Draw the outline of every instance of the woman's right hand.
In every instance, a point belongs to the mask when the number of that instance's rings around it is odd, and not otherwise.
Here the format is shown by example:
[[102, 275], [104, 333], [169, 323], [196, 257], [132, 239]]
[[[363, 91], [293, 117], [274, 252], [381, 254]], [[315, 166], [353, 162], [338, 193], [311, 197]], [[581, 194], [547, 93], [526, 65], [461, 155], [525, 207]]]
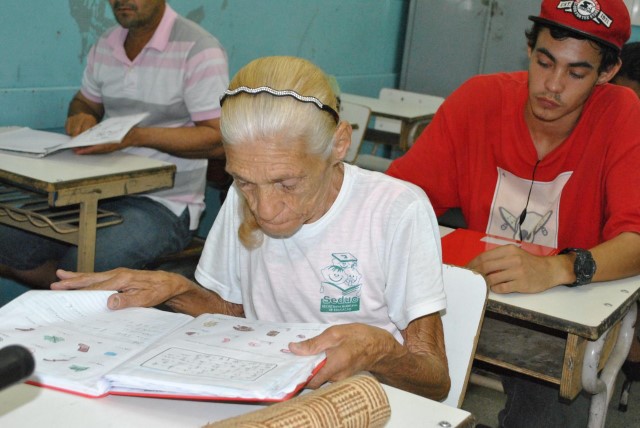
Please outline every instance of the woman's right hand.
[[152, 307], [163, 303], [176, 296], [186, 292], [194, 285], [187, 279], [177, 274], [161, 271], [134, 270], [123, 268], [118, 268], [110, 271], [95, 273], [86, 273], [57, 270], [58, 281], [51, 284], [51, 290], [97, 289], [102, 290], [115, 290], [119, 292], [109, 297], [108, 306], [112, 310], [130, 307]]

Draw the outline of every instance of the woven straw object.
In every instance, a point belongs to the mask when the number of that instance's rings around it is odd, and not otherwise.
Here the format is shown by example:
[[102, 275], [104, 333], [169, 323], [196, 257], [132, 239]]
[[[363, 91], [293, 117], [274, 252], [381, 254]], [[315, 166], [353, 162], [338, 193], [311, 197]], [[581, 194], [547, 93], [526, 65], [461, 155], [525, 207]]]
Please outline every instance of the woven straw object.
[[272, 405], [263, 409], [232, 418], [206, 425], [206, 428], [317, 428], [323, 427], [342, 428], [374, 428], [383, 427], [392, 415], [387, 396], [378, 381], [370, 375], [357, 375], [306, 394], [300, 395], [290, 400]]

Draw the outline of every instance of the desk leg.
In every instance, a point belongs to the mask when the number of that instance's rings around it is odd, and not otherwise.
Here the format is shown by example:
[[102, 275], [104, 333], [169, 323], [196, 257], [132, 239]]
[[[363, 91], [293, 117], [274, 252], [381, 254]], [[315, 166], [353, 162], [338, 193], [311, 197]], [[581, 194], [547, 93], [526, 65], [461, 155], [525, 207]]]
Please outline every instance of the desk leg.
[[408, 138], [409, 140], [410, 127], [405, 121], [401, 121], [401, 124], [399, 140], [399, 147], [402, 152], [406, 152], [408, 150], [409, 142]]
[[605, 426], [606, 414], [613, 391], [617, 375], [629, 352], [634, 335], [634, 325], [636, 320], [637, 304], [634, 303], [623, 319], [614, 348], [598, 378], [598, 366], [602, 350], [607, 336], [611, 330], [602, 335], [599, 339], [588, 343], [586, 349], [582, 370], [582, 383], [585, 390], [593, 395], [591, 399], [588, 428], [601, 428]]
[[78, 251], [77, 270], [80, 272], [94, 272], [95, 250], [96, 239], [97, 217], [97, 206], [98, 198], [96, 193], [89, 193], [85, 195], [84, 201], [80, 203], [80, 208], [78, 246]]

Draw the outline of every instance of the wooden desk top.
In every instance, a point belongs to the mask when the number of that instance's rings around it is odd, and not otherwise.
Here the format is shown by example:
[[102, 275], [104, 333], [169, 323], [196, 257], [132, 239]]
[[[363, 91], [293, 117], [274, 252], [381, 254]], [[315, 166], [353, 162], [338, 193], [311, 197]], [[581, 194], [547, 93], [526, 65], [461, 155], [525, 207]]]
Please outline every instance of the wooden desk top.
[[74, 186], [79, 182], [85, 184], [94, 181], [107, 181], [111, 178], [121, 178], [125, 175], [129, 178], [142, 174], [147, 175], [154, 172], [165, 172], [173, 175], [175, 171], [175, 165], [165, 162], [120, 152], [98, 155], [75, 155], [71, 150], [66, 150], [41, 158], [36, 158], [0, 153], [0, 178], [19, 185], [23, 185], [33, 189], [45, 192], [51, 192]]
[[[89, 426], [96, 428], [107, 427], [152, 427], [156, 428], [195, 427], [203, 426], [207, 423], [217, 421], [261, 409], [264, 405], [215, 402], [112, 396], [93, 399], [24, 384], [17, 384], [0, 392], [0, 424], [3, 428], [46, 427], [82, 428]], [[383, 385], [393, 412], [385, 428], [428, 427], [473, 427], [474, 417], [468, 412], [391, 387]], [[449, 425], [439, 423], [445, 420]]]
[[[640, 276], [602, 283], [595, 283], [579, 287], [569, 287], [559, 286], [543, 292], [534, 294], [525, 294], [519, 293], [499, 294], [490, 291], [487, 306], [487, 310], [580, 336], [590, 340], [595, 340], [599, 337], [624, 315], [632, 304], [640, 297]], [[441, 236], [447, 234], [452, 229], [440, 227]]]
[[560, 286], [537, 294], [522, 294], [518, 293], [504, 294], [490, 293], [487, 310], [531, 322], [577, 335], [590, 340], [596, 340], [606, 331], [624, 316], [631, 305], [635, 303], [640, 296], [640, 277], [634, 277], [603, 283], [596, 283], [574, 288]]
[[434, 96], [432, 102], [423, 104], [416, 104], [406, 103], [389, 100], [385, 100], [345, 93], [341, 93], [341, 100], [347, 102], [364, 105], [370, 108], [373, 115], [403, 120], [410, 122], [423, 120], [433, 116], [444, 100], [444, 98]]

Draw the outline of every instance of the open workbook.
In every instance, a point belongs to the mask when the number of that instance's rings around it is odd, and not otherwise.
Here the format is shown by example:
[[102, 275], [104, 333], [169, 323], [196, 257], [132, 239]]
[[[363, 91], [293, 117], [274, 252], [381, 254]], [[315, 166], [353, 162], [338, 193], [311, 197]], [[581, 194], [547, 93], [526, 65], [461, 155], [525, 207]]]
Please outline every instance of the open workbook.
[[326, 355], [297, 356], [289, 352], [287, 343], [309, 339], [327, 329], [327, 324], [308, 324], [268, 323], [221, 315], [207, 314], [196, 317], [150, 308], [134, 308], [112, 311], [105, 305], [112, 291], [65, 291], [33, 290], [27, 292], [0, 308], [0, 346], [19, 344], [29, 349], [35, 358], [35, 371], [28, 383], [92, 397], [101, 397], [109, 394], [213, 400], [248, 401], [281, 401], [294, 396], [323, 364]]
[[131, 129], [147, 117], [147, 113], [108, 118], [102, 121], [93, 127], [72, 138], [64, 134], [46, 131], [36, 130], [26, 127], [6, 127], [0, 128], [0, 150], [12, 153], [36, 157], [42, 157], [60, 150], [65, 149], [110, 143], [119, 143]]

